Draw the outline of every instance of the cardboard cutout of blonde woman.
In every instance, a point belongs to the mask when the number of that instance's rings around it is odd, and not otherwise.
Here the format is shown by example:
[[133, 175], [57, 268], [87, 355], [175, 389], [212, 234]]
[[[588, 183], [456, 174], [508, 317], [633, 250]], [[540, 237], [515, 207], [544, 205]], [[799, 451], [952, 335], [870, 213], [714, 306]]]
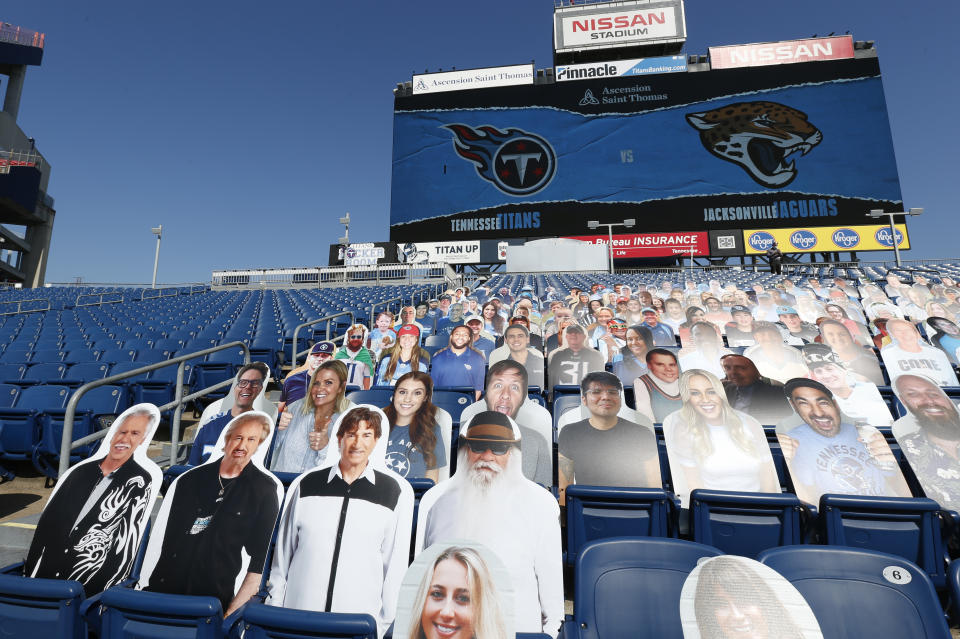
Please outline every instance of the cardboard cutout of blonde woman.
[[516, 632], [536, 632], [556, 636], [564, 615], [561, 541], [557, 500], [547, 491], [523, 475], [520, 428], [509, 416], [493, 411], [482, 411], [473, 416], [460, 434], [457, 471], [450, 479], [442, 481], [425, 493], [420, 503], [415, 548], [418, 553], [425, 547], [451, 539], [468, 539], [491, 549], [508, 567], [515, 592], [514, 603]]
[[94, 455], [69, 469], [57, 483], [40, 517], [24, 566], [24, 576], [80, 581], [89, 597], [125, 580], [129, 574], [161, 483], [162, 474], [159, 467], [146, 454], [160, 419], [159, 411], [153, 404], [139, 404], [126, 410], [114, 421]]
[[178, 477], [169, 488], [157, 516], [149, 542], [138, 587], [148, 591], [178, 594], [212, 596], [219, 599], [225, 615], [230, 614], [257, 592], [282, 498], [283, 488], [279, 480], [264, 469], [264, 459], [273, 434], [273, 421], [268, 414], [258, 411], [248, 411], [232, 419], [224, 429], [209, 460]]
[[683, 371], [680, 377], [681, 409], [668, 415], [662, 424], [675, 493], [680, 497], [683, 508], [688, 508], [690, 491], [698, 488], [748, 492], [780, 493], [780, 487], [772, 457], [763, 429], [759, 422], [749, 415], [733, 409], [728, 402], [723, 386], [716, 375], [701, 369]]
[[893, 434], [917, 477], [926, 496], [938, 502], [944, 509], [956, 510], [960, 501], [960, 462], [957, 457], [960, 446], [960, 412], [955, 404], [931, 378], [915, 374], [903, 374], [894, 381], [893, 391], [909, 413], [893, 423]]
[[843, 414], [833, 392], [823, 384], [815, 380], [804, 378], [795, 378], [787, 382], [783, 389], [795, 414], [777, 426], [777, 435], [798, 499], [817, 506], [823, 494], [830, 493], [870, 496], [891, 496], [910, 497], [910, 492], [893, 454], [882, 433], [875, 427], [863, 421], [854, 422]]
[[684, 582], [679, 603], [682, 628], [684, 639], [732, 639], [738, 637], [748, 637], [752, 639], [824, 639], [819, 625], [809, 605], [797, 589], [781, 575], [769, 567], [749, 558], [731, 555], [725, 555], [701, 560]]
[[421, 552], [406, 572], [401, 587], [394, 634], [399, 639], [507, 639], [515, 636], [513, 608], [514, 595], [509, 573], [501, 560], [485, 546], [471, 542], [452, 540], [433, 545]]
[[299, 476], [288, 489], [271, 568], [269, 605], [326, 612], [371, 614], [377, 621], [379, 633], [382, 637], [395, 617], [400, 584], [407, 566], [414, 505], [413, 491], [408, 482], [386, 467], [385, 461], [389, 427], [386, 417], [379, 408], [364, 404], [352, 408], [338, 418], [335, 427], [337, 442], [324, 464]]

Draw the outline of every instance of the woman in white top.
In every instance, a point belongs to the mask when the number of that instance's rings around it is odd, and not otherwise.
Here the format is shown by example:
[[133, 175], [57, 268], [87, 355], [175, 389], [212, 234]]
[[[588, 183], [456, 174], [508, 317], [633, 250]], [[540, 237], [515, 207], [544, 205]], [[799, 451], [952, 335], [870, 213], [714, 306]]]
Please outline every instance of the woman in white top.
[[715, 375], [702, 369], [692, 369], [681, 373], [679, 386], [682, 408], [666, 417], [663, 424], [664, 436], [673, 476], [674, 490], [681, 499], [683, 507], [688, 507], [689, 493], [698, 488], [734, 491], [780, 493], [779, 483], [770, 450], [762, 427], [756, 419], [733, 409], [728, 402], [723, 386]]

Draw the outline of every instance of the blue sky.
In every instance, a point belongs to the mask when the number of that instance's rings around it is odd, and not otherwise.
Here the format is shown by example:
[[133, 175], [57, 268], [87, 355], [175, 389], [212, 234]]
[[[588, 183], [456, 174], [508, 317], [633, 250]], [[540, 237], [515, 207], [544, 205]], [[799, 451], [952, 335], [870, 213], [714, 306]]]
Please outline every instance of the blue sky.
[[[481, 3], [416, 0], [412, 2], [189, 2], [173, 0], [163, 3], [60, 0], [6, 0], [0, 20], [47, 33], [43, 66], [28, 70], [19, 120], [53, 167], [50, 189], [58, 208], [47, 281], [149, 282], [155, 243], [149, 227], [164, 224], [159, 277], [162, 282], [206, 281], [213, 269], [326, 265], [329, 247], [343, 232], [336, 218], [350, 211], [352, 241], [386, 241], [389, 222], [393, 87], [417, 71], [536, 62], [537, 69], [552, 66], [552, 0], [491, 0]], [[905, 207], [925, 207], [925, 216], [911, 220], [912, 259], [958, 256], [951, 228], [960, 187], [956, 176], [960, 87], [953, 78], [951, 40], [960, 21], [959, 3], [922, 0], [911, 3], [811, 0], [802, 3], [737, 1], [724, 3], [687, 1], [688, 54], [706, 53], [708, 46], [789, 39], [849, 31], [856, 39], [877, 41]]]

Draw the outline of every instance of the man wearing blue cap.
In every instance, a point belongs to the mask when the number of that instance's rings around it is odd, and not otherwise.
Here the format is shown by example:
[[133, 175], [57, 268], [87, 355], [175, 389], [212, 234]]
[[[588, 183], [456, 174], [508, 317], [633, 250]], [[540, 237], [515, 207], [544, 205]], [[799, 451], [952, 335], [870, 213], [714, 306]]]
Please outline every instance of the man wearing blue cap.
[[777, 306], [778, 322], [787, 329], [788, 333], [786, 340], [787, 343], [793, 345], [800, 345], [814, 343], [819, 334], [818, 328], [811, 324], [802, 321], [797, 311], [792, 306]]

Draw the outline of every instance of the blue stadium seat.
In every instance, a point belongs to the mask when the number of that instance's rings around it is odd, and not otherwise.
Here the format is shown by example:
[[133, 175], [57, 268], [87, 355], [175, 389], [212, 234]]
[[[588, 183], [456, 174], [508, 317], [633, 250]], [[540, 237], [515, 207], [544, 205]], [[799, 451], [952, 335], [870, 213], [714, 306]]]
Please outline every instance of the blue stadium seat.
[[767, 548], [803, 543], [802, 515], [804, 506], [794, 494], [745, 493], [695, 489], [690, 496], [690, 527], [694, 541], [717, 547], [726, 553], [754, 558]]
[[142, 350], [138, 350], [134, 358], [134, 361], [145, 365], [151, 363], [161, 362], [168, 359], [168, 355], [165, 351], [154, 349], [144, 349]]
[[936, 588], [946, 587], [946, 555], [941, 531], [940, 508], [936, 501], [925, 498], [868, 497], [841, 495], [825, 495], [821, 498], [820, 515], [827, 545], [846, 546], [883, 552], [903, 557], [915, 563], [925, 570]]
[[84, 598], [83, 588], [80, 582], [54, 579], [26, 578], [18, 574], [0, 574], [0, 632], [6, 637], [42, 637], [46, 639], [86, 639], [87, 628], [80, 614], [80, 608]]
[[851, 548], [812, 546], [779, 547], [762, 553], [758, 560], [782, 575], [799, 591], [811, 608], [826, 638], [853, 639], [877, 637], [897, 637], [949, 639], [951, 635], [933, 585], [925, 573], [917, 566], [899, 556]]
[[563, 560], [568, 565], [576, 565], [577, 559], [585, 546], [594, 541], [615, 537], [661, 537], [676, 536], [674, 497], [660, 489], [605, 487], [571, 484], [566, 489], [567, 542]]
[[683, 639], [678, 603], [684, 581], [700, 559], [722, 555], [719, 550], [698, 543], [669, 539], [643, 538], [612, 538], [588, 544], [578, 557], [575, 574], [573, 615], [564, 622], [563, 635], [565, 639], [592, 639], [628, 637], [632, 639]]
[[102, 351], [98, 360], [111, 363], [132, 362], [134, 357], [136, 354], [136, 350], [132, 349], [115, 348]]
[[4, 384], [0, 384], [0, 408], [8, 408], [15, 406], [21, 392], [20, 387], [12, 384]]
[[58, 383], [76, 388], [84, 384], [98, 379], [102, 379], [107, 376], [111, 368], [110, 364], [106, 362], [101, 362], [94, 361], [77, 363], [69, 366], [63, 378]]
[[9, 383], [18, 381], [22, 379], [28, 365], [24, 363], [15, 364], [13, 363], [2, 363], [0, 366], [0, 382]]
[[432, 401], [434, 405], [447, 411], [451, 416], [454, 426], [459, 425], [462, 412], [469, 406], [475, 402], [475, 392], [471, 389], [435, 389], [433, 394]]
[[250, 603], [243, 609], [241, 621], [244, 631], [244, 639], [291, 639], [323, 637], [325, 639], [377, 639], [377, 625], [373, 617], [367, 614], [354, 614], [315, 612], [271, 606], [259, 603]]
[[370, 404], [382, 408], [390, 404], [394, 391], [393, 387], [374, 387], [370, 389], [355, 391], [346, 395], [347, 399], [357, 404]]
[[[113, 419], [129, 406], [125, 387], [118, 385], [105, 385], [90, 390], [83, 394], [78, 403], [74, 418], [72, 437], [74, 441], [98, 431], [109, 427]], [[40, 472], [53, 480], [57, 477], [66, 410], [48, 410], [40, 417], [40, 439], [31, 454], [33, 465]], [[98, 448], [99, 441], [72, 450], [70, 457], [71, 464], [86, 458]]]
[[17, 382], [18, 385], [27, 386], [52, 383], [57, 385], [63, 377], [67, 369], [67, 365], [61, 362], [55, 363], [51, 362], [34, 364], [28, 367], [23, 378]]
[[25, 460], [31, 457], [34, 446], [38, 443], [40, 434], [40, 415], [47, 410], [62, 409], [66, 404], [70, 392], [68, 387], [53, 385], [30, 386], [23, 390], [15, 406], [11, 408], [0, 408], [0, 423], [3, 427], [0, 431], [0, 459], [9, 460]]
[[104, 592], [100, 601], [102, 608], [101, 629], [100, 638], [105, 639], [157, 639], [166, 638], [221, 639], [224, 635], [222, 624], [222, 608], [217, 598], [168, 594], [140, 591], [119, 587], [113, 587]]

